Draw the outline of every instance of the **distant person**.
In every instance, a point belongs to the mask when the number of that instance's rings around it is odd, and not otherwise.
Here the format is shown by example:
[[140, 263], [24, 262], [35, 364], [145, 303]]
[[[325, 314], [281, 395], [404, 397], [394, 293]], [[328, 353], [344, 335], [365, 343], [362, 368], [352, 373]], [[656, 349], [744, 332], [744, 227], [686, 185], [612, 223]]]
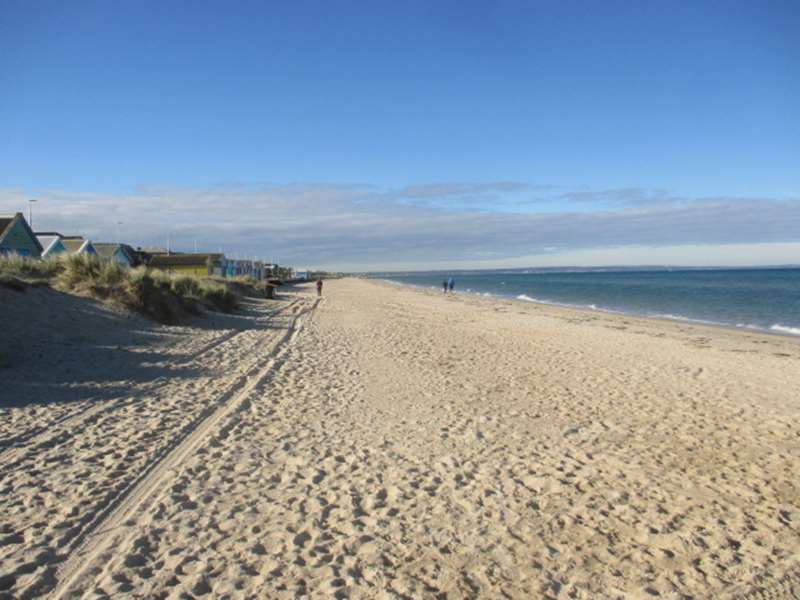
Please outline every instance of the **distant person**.
[[447, 286], [448, 286], [450, 292], [452, 293], [454, 289], [454, 281], [453, 277], [450, 277], [447, 282]]
[[316, 284], [316, 288], [318, 297], [321, 297], [322, 294], [323, 282], [320, 276], [317, 281]]
[[447, 293], [448, 287], [448, 280], [444, 278], [442, 286], [443, 292], [443, 293]]

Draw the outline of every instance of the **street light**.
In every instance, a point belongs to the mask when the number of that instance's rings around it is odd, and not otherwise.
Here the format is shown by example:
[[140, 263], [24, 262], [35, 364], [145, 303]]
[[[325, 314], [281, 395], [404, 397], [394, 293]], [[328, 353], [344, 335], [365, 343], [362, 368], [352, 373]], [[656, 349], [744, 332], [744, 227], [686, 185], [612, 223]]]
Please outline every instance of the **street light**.
[[121, 243], [120, 234], [120, 227], [123, 223], [118, 221], [115, 223], [116, 227], [116, 231], [117, 243]]
[[38, 201], [35, 199], [29, 199], [28, 202], [28, 223], [30, 228], [33, 229], [32, 210], [32, 204]]

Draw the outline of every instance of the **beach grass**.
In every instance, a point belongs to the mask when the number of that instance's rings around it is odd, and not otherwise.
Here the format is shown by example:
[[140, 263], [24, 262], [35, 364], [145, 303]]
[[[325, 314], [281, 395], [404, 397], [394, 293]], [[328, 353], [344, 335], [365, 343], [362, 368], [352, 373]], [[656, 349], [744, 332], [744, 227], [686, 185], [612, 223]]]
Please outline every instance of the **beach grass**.
[[238, 307], [238, 296], [221, 282], [187, 275], [176, 275], [143, 267], [130, 269], [113, 262], [103, 261], [91, 255], [72, 255], [66, 257], [41, 260], [35, 260], [23, 257], [0, 257], [0, 284], [16, 289], [21, 289], [30, 284], [46, 284], [61, 291], [113, 302], [141, 313], [162, 323], [174, 323], [187, 313], [196, 315], [207, 309], [230, 313]]
[[9, 282], [15, 279], [22, 280], [29, 283], [33, 283], [39, 281], [45, 282], [49, 281], [59, 273], [62, 268], [60, 261], [52, 258], [39, 260], [33, 260], [29, 258], [15, 255], [2, 255], [0, 258], [0, 278], [4, 281]]

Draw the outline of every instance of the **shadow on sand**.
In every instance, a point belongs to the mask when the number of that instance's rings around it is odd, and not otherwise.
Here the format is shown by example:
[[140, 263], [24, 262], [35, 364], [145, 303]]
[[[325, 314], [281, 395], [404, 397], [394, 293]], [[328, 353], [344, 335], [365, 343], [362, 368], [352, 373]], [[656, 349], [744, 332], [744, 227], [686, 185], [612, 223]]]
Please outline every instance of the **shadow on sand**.
[[[133, 398], [137, 384], [180, 378], [189, 379], [208, 373], [191, 363], [197, 356], [240, 332], [255, 328], [283, 328], [287, 323], [279, 316], [265, 321], [263, 305], [245, 297], [237, 314], [208, 313], [176, 326], [161, 325], [136, 314], [113, 308], [96, 300], [68, 295], [48, 288], [30, 287], [22, 291], [0, 287], [0, 330], [0, 413], [7, 409], [76, 401], [100, 401], [115, 398]], [[283, 293], [269, 303], [277, 312], [291, 300]]]

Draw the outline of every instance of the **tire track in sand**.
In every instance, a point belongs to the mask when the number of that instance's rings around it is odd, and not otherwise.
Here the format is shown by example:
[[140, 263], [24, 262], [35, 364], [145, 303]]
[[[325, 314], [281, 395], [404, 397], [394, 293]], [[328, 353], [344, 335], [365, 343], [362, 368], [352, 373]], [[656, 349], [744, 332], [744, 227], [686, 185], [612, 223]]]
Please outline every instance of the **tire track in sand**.
[[[264, 319], [266, 304], [259, 303], [258, 310], [250, 314], [243, 335], [223, 345], [192, 365], [199, 386], [179, 373], [175, 385], [153, 387], [169, 377], [151, 378], [150, 385], [134, 387], [140, 401], [117, 407], [95, 416], [78, 431], [66, 431], [53, 439], [56, 443], [39, 447], [0, 475], [3, 492], [3, 534], [0, 546], [0, 598], [38, 598], [50, 592], [56, 584], [55, 574], [76, 542], [107, 508], [116, 502], [167, 449], [173, 446], [175, 437], [196, 421], [200, 412], [217, 402], [270, 353], [301, 311], [309, 306], [309, 300], [293, 305], [290, 314]], [[171, 364], [170, 355], [156, 356], [157, 361]], [[5, 524], [14, 520], [20, 525], [15, 529]]]
[[[93, 418], [109, 411], [125, 407], [140, 400], [139, 396], [124, 398], [118, 397], [96, 402], [82, 409], [49, 422], [44, 426], [35, 428], [8, 440], [4, 446], [0, 447], [1, 473], [13, 468], [29, 455], [44, 447], [52, 447], [65, 435], [72, 437], [89, 425]], [[222, 345], [231, 341], [243, 334], [246, 330], [240, 329], [225, 333], [196, 351], [175, 362], [177, 366], [187, 365]], [[263, 318], [272, 319], [296, 305], [299, 300], [294, 300], [272, 311], [265, 311]], [[148, 393], [167, 386], [170, 382], [166, 381], [151, 388]]]
[[250, 393], [271, 376], [273, 372], [283, 364], [283, 357], [287, 348], [302, 329], [302, 317], [314, 310], [320, 303], [320, 299], [316, 299], [305, 309], [295, 315], [290, 326], [276, 344], [262, 367], [257, 364], [240, 376], [235, 384], [181, 431], [170, 445], [144, 469], [118, 497], [96, 516], [72, 542], [63, 562], [55, 574], [55, 587], [48, 597], [55, 599], [73, 597], [74, 593], [80, 594], [80, 589], [74, 589], [83, 577], [103, 556], [108, 549], [119, 546], [130, 534], [128, 530], [136, 523], [136, 515], [146, 511], [156, 495], [163, 487], [162, 482], [188, 455], [199, 447], [210, 430], [228, 415], [247, 406]]

